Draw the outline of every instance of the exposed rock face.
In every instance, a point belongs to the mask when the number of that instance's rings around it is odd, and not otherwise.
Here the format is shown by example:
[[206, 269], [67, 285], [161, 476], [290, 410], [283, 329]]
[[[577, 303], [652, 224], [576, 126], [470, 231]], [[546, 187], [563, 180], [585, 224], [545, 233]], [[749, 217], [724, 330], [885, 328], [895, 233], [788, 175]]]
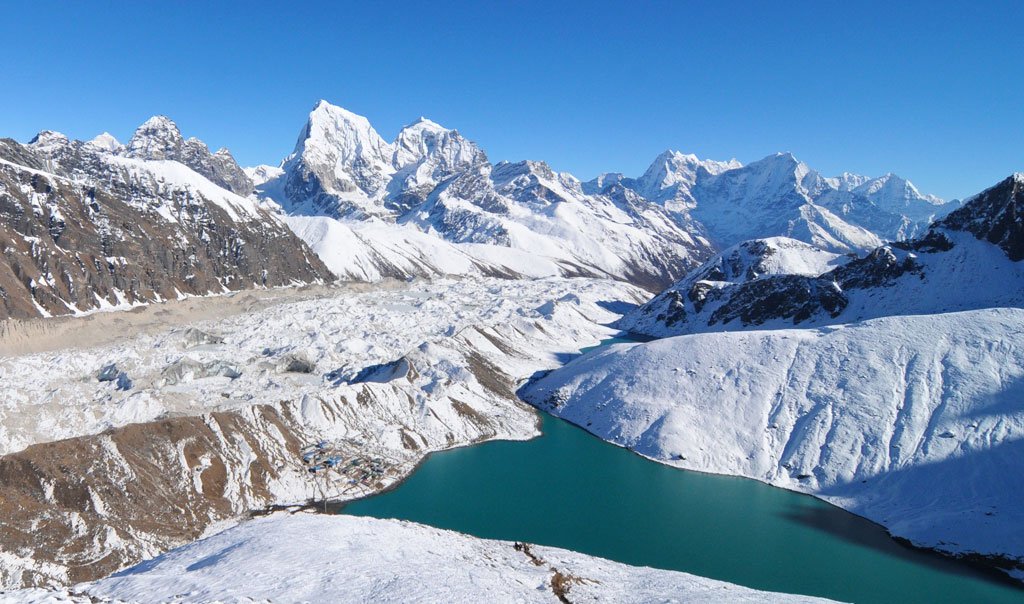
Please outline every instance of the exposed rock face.
[[1024, 260], [1024, 174], [1017, 173], [965, 202], [964, 207], [951, 213], [936, 225], [942, 228], [970, 232], [979, 239], [998, 245], [1012, 261]]
[[227, 149], [223, 148], [212, 154], [203, 142], [195, 138], [184, 140], [175, 122], [164, 116], [155, 116], [139, 127], [128, 144], [124, 153], [126, 157], [147, 160], [171, 160], [180, 162], [207, 178], [213, 183], [239, 195], [245, 196], [253, 192], [253, 183], [244, 172]]
[[[149, 302], [195, 294], [332, 279], [331, 275], [312, 251], [274, 216], [245, 199], [218, 188], [178, 163], [119, 158], [90, 143], [72, 142], [54, 133], [42, 133], [28, 148], [8, 139], [0, 142], [0, 316], [0, 318], [68, 314], [116, 304]], [[134, 139], [135, 151], [159, 156], [173, 151], [175, 138], [165, 129]]]

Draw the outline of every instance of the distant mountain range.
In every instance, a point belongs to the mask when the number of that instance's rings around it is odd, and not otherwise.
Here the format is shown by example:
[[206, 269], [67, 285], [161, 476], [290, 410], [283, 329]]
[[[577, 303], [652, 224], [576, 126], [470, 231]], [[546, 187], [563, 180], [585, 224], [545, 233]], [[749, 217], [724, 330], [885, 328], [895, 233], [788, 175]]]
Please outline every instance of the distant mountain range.
[[158, 115], [141, 125], [126, 145], [106, 133], [84, 143], [46, 130], [25, 145], [5, 138], [0, 144], [0, 318], [84, 313], [100, 308], [229, 290], [326, 280], [476, 274], [514, 278], [579, 275], [628, 280], [655, 293], [684, 276], [720, 250], [752, 238], [786, 236], [834, 253], [864, 252], [886, 242], [917, 237], [933, 221], [961, 205], [920, 194], [911, 183], [893, 175], [823, 177], [789, 154], [778, 154], [745, 166], [736, 161], [716, 162], [667, 150], [638, 179], [608, 173], [586, 182], [536, 161], [490, 163], [484, 151], [460, 133], [423, 118], [402, 129], [393, 142], [384, 141], [365, 118], [321, 100], [309, 114], [292, 154], [279, 165], [242, 169], [225, 148], [212, 153], [201, 140], [183, 137], [174, 121]]
[[627, 330], [652, 336], [669, 336], [690, 333], [847, 323], [881, 316], [927, 314], [995, 307], [1019, 307], [1024, 305], [1024, 223], [1024, 175], [1017, 174], [965, 202], [963, 206], [939, 220], [917, 238], [883, 245], [863, 256], [834, 254], [793, 239], [779, 238], [749, 240], [722, 252], [625, 318], [619, 324]]

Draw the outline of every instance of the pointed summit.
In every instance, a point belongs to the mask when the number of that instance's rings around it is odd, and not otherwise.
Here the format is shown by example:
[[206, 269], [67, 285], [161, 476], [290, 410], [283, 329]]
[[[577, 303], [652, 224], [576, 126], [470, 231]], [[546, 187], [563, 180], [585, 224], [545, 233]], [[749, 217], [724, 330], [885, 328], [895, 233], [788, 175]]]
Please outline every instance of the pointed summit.
[[[425, 117], [420, 118], [403, 128], [395, 139], [392, 164], [399, 169], [418, 163], [429, 164], [429, 179], [437, 181], [458, 170], [486, 161], [486, 156], [476, 144], [462, 136], [458, 131], [447, 128]], [[417, 172], [423, 171], [417, 166]], [[420, 177], [428, 176], [422, 173]]]
[[173, 159], [179, 155], [184, 140], [177, 125], [168, 117], [161, 115], [152, 117], [137, 128], [127, 146], [126, 156], [139, 159], [156, 160]]
[[374, 129], [367, 118], [321, 99], [311, 112], [296, 144], [294, 155], [305, 157], [309, 162], [321, 164], [335, 163], [340, 167], [350, 167], [361, 159], [374, 163], [379, 162], [389, 162], [391, 154], [391, 147]]
[[230, 154], [211, 154], [206, 144], [193, 136], [185, 141], [176, 123], [166, 116], [159, 115], [151, 118], [138, 127], [123, 154], [130, 158], [151, 161], [176, 161], [188, 167], [217, 185], [243, 196], [252, 192], [253, 185]]
[[288, 211], [363, 218], [383, 213], [378, 200], [395, 171], [392, 162], [395, 147], [382, 139], [366, 118], [321, 99], [314, 107], [300, 133], [293, 152], [282, 165], [285, 172], [283, 177], [282, 202]]
[[685, 154], [675, 150], [668, 149], [657, 156], [642, 176], [636, 179], [636, 191], [645, 197], [662, 204], [688, 204], [693, 202], [691, 191], [701, 174], [716, 175], [728, 170], [741, 167], [740, 163], [734, 159], [727, 162], [699, 159], [695, 154]]
[[111, 153], [116, 152], [124, 146], [114, 137], [114, 136], [107, 132], [103, 132], [86, 143], [90, 147], [100, 151]]
[[30, 140], [27, 146], [32, 149], [45, 155], [50, 155], [59, 151], [63, 148], [70, 144], [70, 142], [67, 136], [59, 132], [48, 130], [43, 130]]

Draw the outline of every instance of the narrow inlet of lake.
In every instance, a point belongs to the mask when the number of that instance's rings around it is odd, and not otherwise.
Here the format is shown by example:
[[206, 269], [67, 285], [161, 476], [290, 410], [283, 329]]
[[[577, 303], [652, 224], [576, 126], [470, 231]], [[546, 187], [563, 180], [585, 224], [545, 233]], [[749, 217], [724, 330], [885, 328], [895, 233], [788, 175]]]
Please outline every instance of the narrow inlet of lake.
[[768, 486], [753, 480], [685, 471], [658, 464], [596, 438], [580, 428], [542, 413], [543, 436], [526, 442], [491, 442], [430, 455], [408, 480], [390, 491], [345, 505], [341, 513], [413, 521], [484, 538], [523, 541], [573, 550], [629, 564], [677, 570], [765, 590], [821, 596], [849, 602], [1023, 602], [1024, 589], [971, 566], [895, 543], [880, 526], [811, 497]]

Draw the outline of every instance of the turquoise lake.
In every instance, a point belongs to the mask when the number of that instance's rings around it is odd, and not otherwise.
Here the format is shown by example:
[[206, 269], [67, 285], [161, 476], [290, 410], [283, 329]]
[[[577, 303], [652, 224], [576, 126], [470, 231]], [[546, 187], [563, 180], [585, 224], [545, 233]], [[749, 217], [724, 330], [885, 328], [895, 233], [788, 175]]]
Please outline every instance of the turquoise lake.
[[848, 602], [1024, 602], [1024, 590], [984, 570], [895, 543], [880, 526], [811, 497], [771, 487], [752, 480], [689, 472], [658, 464], [603, 441], [562, 420], [541, 413], [543, 436], [526, 442], [492, 442], [430, 455], [408, 480], [389, 492], [347, 504], [341, 513], [408, 520], [486, 538], [524, 541], [569, 549], [630, 564], [677, 570], [760, 589], [820, 596]]

